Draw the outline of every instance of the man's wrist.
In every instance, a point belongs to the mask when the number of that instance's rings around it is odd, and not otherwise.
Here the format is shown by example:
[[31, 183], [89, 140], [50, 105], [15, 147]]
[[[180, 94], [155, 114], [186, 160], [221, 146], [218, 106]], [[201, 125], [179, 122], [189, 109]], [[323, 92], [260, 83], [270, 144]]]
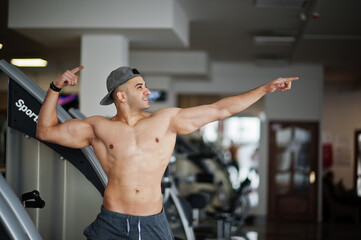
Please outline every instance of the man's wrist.
[[60, 92], [62, 89], [63, 88], [58, 88], [57, 85], [56, 87], [52, 81], [50, 84], [50, 89], [56, 92]]
[[261, 86], [261, 87], [264, 95], [272, 92], [272, 90], [271, 90], [269, 85], [271, 84], [267, 83]]

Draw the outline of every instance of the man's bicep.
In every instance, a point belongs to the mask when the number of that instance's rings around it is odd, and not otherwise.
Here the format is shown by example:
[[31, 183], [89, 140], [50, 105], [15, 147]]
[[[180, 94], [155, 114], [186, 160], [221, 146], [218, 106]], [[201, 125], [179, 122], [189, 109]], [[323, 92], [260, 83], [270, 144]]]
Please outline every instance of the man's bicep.
[[64, 146], [74, 148], [82, 148], [90, 145], [90, 140], [94, 135], [93, 130], [91, 125], [83, 120], [73, 119], [65, 122], [56, 126], [50, 140], [51, 141]]
[[74, 147], [79, 148], [85, 147], [90, 145], [91, 141], [94, 137], [94, 131], [92, 125], [86, 120], [82, 120], [74, 119], [69, 121], [68, 132], [68, 133], [71, 137], [73, 139], [77, 142], [75, 143], [74, 141]]
[[174, 127], [178, 134], [187, 134], [195, 131], [208, 123], [221, 119], [222, 115], [221, 111], [213, 105], [203, 105], [201, 106], [193, 107], [191, 108], [179, 109], [177, 113], [174, 118]]

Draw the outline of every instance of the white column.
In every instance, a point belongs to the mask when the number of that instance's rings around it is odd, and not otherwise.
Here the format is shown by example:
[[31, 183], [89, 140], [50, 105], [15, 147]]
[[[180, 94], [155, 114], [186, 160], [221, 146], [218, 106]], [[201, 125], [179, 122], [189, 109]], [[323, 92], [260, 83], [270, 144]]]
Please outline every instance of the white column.
[[[144, 78], [146, 82], [147, 86], [151, 92], [156, 91], [165, 91], [167, 95], [165, 101], [163, 102], [152, 102], [151, 105], [150, 109], [147, 111], [154, 112], [161, 109], [169, 107], [175, 107], [176, 101], [176, 94], [174, 94], [172, 85], [173, 81], [171, 77], [170, 76], [162, 75], [149, 75]], [[141, 67], [137, 69], [143, 74], [144, 73]]]
[[80, 95], [79, 99], [80, 103], [80, 111], [87, 116], [100, 115], [108, 117], [115, 115], [116, 111], [114, 104], [107, 106], [103, 106], [99, 104], [102, 98], [107, 94], [106, 83], [106, 79], [111, 71], [121, 66], [128, 66], [129, 60], [129, 43], [128, 39], [120, 35], [97, 35], [83, 35], [81, 38], [81, 63], [85, 68], [81, 70], [80, 83]]

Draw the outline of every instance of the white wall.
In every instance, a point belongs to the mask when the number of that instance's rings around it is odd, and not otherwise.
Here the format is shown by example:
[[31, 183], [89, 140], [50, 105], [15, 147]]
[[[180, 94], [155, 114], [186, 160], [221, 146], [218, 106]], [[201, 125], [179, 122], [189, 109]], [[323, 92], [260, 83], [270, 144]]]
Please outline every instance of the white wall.
[[203, 51], [175, 51], [165, 50], [161, 51], [147, 50], [132, 50], [130, 56], [129, 61], [131, 66], [139, 69], [141, 73], [169, 75], [192, 75], [199, 76], [208, 74], [208, 54]]
[[75, 1], [71, 0], [56, 1], [38, 0], [29, 1], [19, 0], [9, 1], [9, 18], [8, 27], [14, 29], [45, 45], [59, 46], [65, 43], [74, 44], [70, 42], [85, 34], [116, 34], [125, 36], [132, 42], [132, 46], [146, 48], [153, 47], [162, 48], [181, 47], [182, 49], [189, 46], [189, 21], [181, 5], [175, 0], [154, 0], [150, 1], [136, 0], [109, 0], [105, 1], [91, 0], [79, 0]]
[[359, 111], [361, 108], [361, 89], [349, 89], [325, 88], [323, 109], [324, 109], [322, 120], [323, 122], [323, 127], [322, 129], [324, 138], [322, 142], [328, 142], [332, 143], [334, 152], [334, 163], [331, 169], [335, 174], [335, 183], [342, 179], [342, 180], [346, 188], [352, 188], [354, 181], [354, 174], [353, 170], [354, 164], [354, 132], [361, 129], [361, 112]]
[[[29, 27], [50, 28], [80, 28], [84, 27], [99, 28], [156, 28], [169, 27], [172, 23], [173, 5], [173, 1], [163, 0], [144, 1], [140, 0], [134, 0], [130, 1], [122, 0], [107, 0], [106, 5], [104, 1], [90, 0], [79, 0], [75, 1], [71, 0], [56, 1], [40, 0], [27, 1], [19, 0], [9, 1], [9, 27], [21, 27], [25, 28]], [[163, 14], [159, 14], [161, 10]]]
[[99, 115], [106, 116], [114, 116], [116, 112], [114, 105], [110, 105], [106, 106], [100, 105], [100, 100], [108, 93], [105, 82], [111, 71], [116, 69], [121, 66], [129, 66], [129, 42], [126, 37], [119, 35], [84, 35], [81, 39], [81, 63], [86, 69], [81, 70], [79, 83], [80, 87], [80, 110], [87, 116]]

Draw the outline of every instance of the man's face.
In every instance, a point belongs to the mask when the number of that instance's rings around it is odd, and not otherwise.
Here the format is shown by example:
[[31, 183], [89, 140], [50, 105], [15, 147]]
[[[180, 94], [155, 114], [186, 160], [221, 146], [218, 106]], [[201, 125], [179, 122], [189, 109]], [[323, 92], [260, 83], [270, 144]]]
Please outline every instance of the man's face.
[[137, 108], [140, 110], [144, 110], [149, 109], [150, 105], [148, 97], [150, 95], [150, 91], [149, 90], [146, 86], [146, 84], [143, 78], [139, 76], [130, 80], [126, 83], [128, 100], [128, 104], [129, 104], [131, 108]]

